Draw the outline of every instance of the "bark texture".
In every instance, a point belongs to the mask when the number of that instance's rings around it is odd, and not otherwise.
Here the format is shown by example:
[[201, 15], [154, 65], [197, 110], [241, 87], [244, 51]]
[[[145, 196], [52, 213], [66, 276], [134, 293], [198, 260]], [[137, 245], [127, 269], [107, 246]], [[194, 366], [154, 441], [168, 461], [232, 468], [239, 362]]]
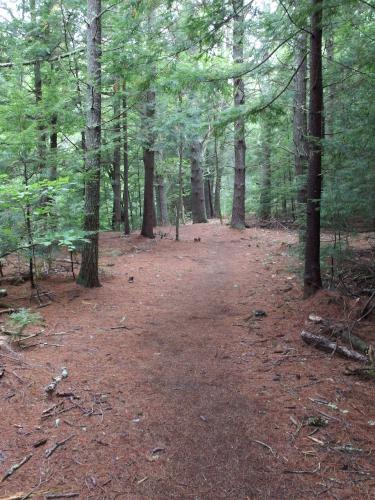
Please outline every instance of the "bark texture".
[[221, 206], [221, 194], [222, 172], [222, 168], [220, 164], [218, 153], [218, 143], [217, 136], [215, 133], [214, 140], [214, 148], [215, 170], [215, 182], [214, 205], [214, 217], [222, 219]]
[[141, 235], [150, 238], [154, 238], [153, 229], [155, 225], [154, 185], [154, 176], [155, 154], [153, 148], [154, 142], [153, 119], [155, 112], [155, 92], [150, 88], [146, 93], [144, 116], [144, 127], [146, 138], [143, 154], [143, 159], [145, 172], [144, 187], [143, 219], [142, 226]]
[[322, 0], [312, 0], [313, 10], [311, 18], [311, 43], [310, 52], [311, 56], [310, 69], [310, 100], [309, 119], [310, 151], [307, 186], [307, 205], [304, 282], [304, 297], [312, 296], [322, 285], [320, 266], [320, 204], [322, 180], [321, 173], [322, 147], [321, 141], [323, 134], [322, 120], [323, 116], [323, 95], [322, 72]]
[[208, 218], [213, 218], [214, 214], [213, 203], [212, 186], [213, 182], [210, 174], [205, 180], [205, 196], [206, 214]]
[[307, 33], [303, 32], [297, 37], [296, 44], [295, 65], [298, 70], [294, 79], [293, 119], [293, 135], [294, 149], [295, 173], [297, 184], [297, 198], [298, 208], [300, 212], [304, 211], [306, 202], [306, 183], [304, 176], [307, 170], [308, 154], [307, 127], [307, 112], [306, 108], [307, 90], [307, 61], [306, 57], [307, 49]]
[[167, 194], [164, 179], [162, 175], [157, 175], [155, 180], [156, 180], [155, 184], [157, 207], [157, 219], [158, 225], [165, 226], [169, 224], [168, 207], [167, 198]]
[[87, 70], [88, 74], [87, 91], [86, 144], [86, 173], [84, 229], [92, 234], [88, 234], [89, 243], [85, 243], [82, 252], [82, 261], [80, 271], [77, 279], [78, 283], [90, 288], [100, 286], [98, 271], [99, 209], [100, 205], [100, 167], [101, 127], [101, 64], [100, 60], [101, 52], [101, 0], [87, 0]]
[[191, 190], [192, 194], [191, 199], [192, 219], [193, 223], [207, 223], [205, 200], [204, 183], [202, 165], [202, 148], [203, 150], [202, 142], [198, 140], [194, 140], [191, 146], [190, 156], [191, 162]]
[[127, 109], [126, 86], [125, 81], [123, 84], [123, 91], [122, 108], [123, 118], [122, 122], [123, 144], [123, 174], [124, 178], [123, 195], [123, 201], [124, 233], [126, 235], [130, 234], [129, 209], [129, 167], [128, 144], [128, 130]]
[[301, 336], [302, 340], [308, 344], [312, 345], [317, 348], [323, 350], [332, 354], [335, 353], [353, 360], [364, 363], [369, 363], [368, 357], [358, 352], [343, 345], [338, 344], [337, 341], [331, 340], [323, 336], [311, 333], [306, 331], [302, 331]]
[[117, 81], [114, 86], [113, 105], [114, 122], [113, 133], [113, 142], [114, 146], [113, 153], [113, 175], [112, 184], [114, 200], [113, 207], [113, 228], [116, 232], [120, 230], [121, 222], [121, 120], [121, 101], [118, 93], [119, 89], [119, 85]]
[[[240, 117], [234, 122], [234, 155], [235, 159], [234, 172], [234, 181], [233, 202], [231, 222], [231, 227], [241, 229], [245, 227], [245, 194], [246, 186], [245, 182], [246, 176], [245, 155], [246, 151], [245, 132], [245, 125], [244, 118]], [[235, 64], [243, 63], [244, 22], [244, 4], [243, 0], [233, 0], [234, 15], [233, 20], [233, 60]], [[245, 91], [243, 78], [234, 78], [234, 105], [239, 110], [245, 103]]]
[[49, 176], [49, 180], [53, 181], [57, 179], [57, 157], [56, 159], [57, 151], [57, 143], [58, 139], [57, 130], [57, 115], [53, 114], [51, 118], [51, 128], [52, 130], [50, 136], [50, 161]]
[[269, 219], [271, 215], [271, 124], [267, 117], [262, 124], [262, 147], [263, 151], [261, 169], [261, 185], [260, 202], [259, 217], [265, 220]]

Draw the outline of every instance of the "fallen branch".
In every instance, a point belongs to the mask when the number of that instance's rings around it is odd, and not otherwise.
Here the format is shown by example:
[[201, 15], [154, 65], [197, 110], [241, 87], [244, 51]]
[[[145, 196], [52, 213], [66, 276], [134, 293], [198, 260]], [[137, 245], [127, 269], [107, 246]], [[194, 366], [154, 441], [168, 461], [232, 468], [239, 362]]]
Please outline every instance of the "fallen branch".
[[74, 434], [72, 434], [65, 439], [61, 441], [56, 442], [52, 447], [47, 449], [45, 452], [45, 458], [49, 458], [58, 448], [62, 446], [76, 435]]
[[14, 495], [4, 497], [0, 497], [0, 500], [23, 500], [28, 497], [26, 497], [24, 492], [19, 492], [21, 493], [12, 494]]
[[368, 357], [343, 345], [340, 345], [336, 342], [330, 340], [323, 336], [314, 334], [306, 331], [301, 331], [301, 337], [304, 342], [317, 348], [333, 354], [336, 353], [341, 355], [347, 358], [352, 359], [356, 361], [368, 364], [369, 362]]
[[5, 474], [2, 478], [0, 482], [2, 482], [4, 481], [11, 476], [15, 472], [25, 464], [31, 459], [33, 455], [32, 454], [28, 454], [30, 455], [25, 456], [19, 463], [15, 464], [8, 469]]
[[54, 493], [46, 494], [44, 498], [47, 500], [48, 499], [70, 498], [71, 498], [80, 496], [78, 492], [67, 492], [65, 493], [58, 493], [52, 494]]
[[250, 440], [268, 449], [272, 454], [273, 455], [276, 457], [276, 454], [272, 448], [272, 447], [265, 443], [261, 441], [253, 439]]
[[314, 474], [320, 471], [321, 466], [320, 463], [319, 463], [317, 467], [313, 470], [309, 471], [310, 470], [285, 470], [282, 472], [289, 474]]
[[13, 313], [17, 311], [17, 309], [11, 308], [8, 308], [0, 310], [0, 315], [5, 314], [9, 314]]

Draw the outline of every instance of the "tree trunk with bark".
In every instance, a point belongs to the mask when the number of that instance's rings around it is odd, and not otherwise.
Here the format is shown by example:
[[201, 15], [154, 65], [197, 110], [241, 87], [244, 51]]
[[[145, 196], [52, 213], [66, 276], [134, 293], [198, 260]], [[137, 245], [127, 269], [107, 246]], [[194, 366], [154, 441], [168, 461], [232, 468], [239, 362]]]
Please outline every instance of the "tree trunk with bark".
[[[178, 150], [179, 163], [178, 168], [178, 195], [176, 217], [176, 229], [175, 238], [178, 242], [180, 238], [180, 218], [184, 219], [183, 189], [183, 145], [181, 133], [180, 134], [180, 138]], [[182, 99], [180, 94], [179, 99], [180, 105], [181, 107], [181, 101]]]
[[82, 252], [82, 261], [80, 271], [77, 279], [78, 283], [90, 288], [100, 286], [98, 270], [99, 217], [100, 199], [100, 166], [101, 158], [100, 154], [101, 140], [101, 40], [101, 0], [87, 0], [87, 71], [88, 75], [87, 92], [86, 145], [86, 173], [85, 196], [84, 230], [92, 233], [87, 236], [89, 242], [84, 244]]
[[[39, 172], [44, 173], [46, 166], [46, 156], [47, 156], [45, 124], [43, 123], [43, 119], [40, 112], [40, 104], [42, 100], [42, 82], [41, 61], [37, 59], [34, 64], [34, 91], [36, 107], [36, 117], [38, 134], [37, 147], [38, 154], [37, 165]], [[30, 0], [30, 14], [33, 25], [33, 36], [36, 40], [39, 35], [38, 30], [36, 4], [35, 0]]]
[[271, 216], [271, 123], [266, 117], [262, 125], [263, 138], [262, 143], [263, 154], [261, 168], [261, 185], [260, 200], [259, 215], [261, 219], [268, 220]]
[[192, 142], [190, 154], [191, 164], [191, 199], [192, 219], [193, 223], [206, 223], [207, 219], [205, 201], [204, 183], [202, 165], [202, 151], [203, 147], [202, 142], [197, 139]]
[[[234, 172], [234, 183], [233, 202], [231, 224], [233, 228], [243, 229], [245, 226], [245, 203], [246, 181], [246, 176], [245, 155], [246, 151], [245, 132], [245, 122], [243, 117], [239, 117], [234, 124], [234, 155], [235, 159]], [[233, 7], [234, 11], [233, 22], [233, 60], [235, 64], [243, 64], [244, 26], [244, 4], [243, 0], [233, 0]], [[245, 103], [245, 91], [244, 80], [240, 77], [234, 79], [234, 105], [239, 112]]]
[[58, 139], [57, 130], [57, 121], [58, 119], [57, 114], [54, 113], [51, 118], [51, 123], [50, 146], [50, 159], [49, 176], [49, 180], [53, 181], [57, 179], [57, 143]]
[[303, 32], [297, 37], [296, 44], [295, 65], [298, 69], [294, 79], [293, 119], [293, 135], [294, 151], [295, 173], [297, 188], [297, 216], [300, 228], [299, 236], [301, 243], [305, 238], [305, 221], [304, 221], [306, 209], [306, 181], [305, 177], [307, 169], [308, 159], [307, 120], [307, 55], [307, 33]]
[[123, 196], [123, 206], [124, 228], [124, 234], [129, 236], [130, 232], [129, 211], [129, 166], [128, 143], [128, 132], [127, 109], [126, 84], [124, 80], [123, 87], [122, 111], [123, 115], [122, 123], [123, 139], [123, 173], [124, 177]]
[[141, 234], [143, 237], [154, 238], [153, 229], [155, 225], [154, 185], [155, 154], [153, 148], [154, 142], [153, 119], [155, 112], [155, 91], [150, 88], [146, 93], [146, 97], [144, 115], [144, 128], [146, 136], [145, 145], [143, 151], [143, 159], [145, 172], [144, 187], [144, 191], [143, 218]]
[[309, 121], [310, 151], [307, 185], [307, 207], [306, 230], [305, 257], [304, 288], [304, 297], [309, 297], [322, 287], [320, 264], [320, 205], [322, 181], [321, 173], [323, 129], [322, 125], [323, 117], [323, 93], [322, 70], [322, 17], [323, 5], [322, 0], [312, 0], [313, 10], [311, 18], [311, 41], [310, 52], [311, 56], [310, 67], [310, 98]]
[[114, 147], [113, 152], [113, 173], [112, 184], [114, 200], [113, 207], [113, 228], [116, 232], [120, 230], [121, 222], [121, 102], [119, 94], [119, 84], [117, 81], [114, 86], [113, 105], [114, 122], [113, 131], [113, 143]]
[[213, 182], [210, 174], [205, 180], [205, 196], [206, 214], [208, 218], [213, 218], [214, 214], [213, 210], [213, 203], [212, 186]]
[[222, 219], [221, 204], [221, 192], [222, 172], [222, 168], [220, 164], [218, 153], [218, 142], [216, 132], [214, 138], [214, 150], [215, 172], [215, 182], [214, 205], [214, 217]]
[[155, 180], [156, 180], [155, 184], [157, 205], [157, 217], [158, 225], [165, 226], [169, 224], [168, 208], [166, 188], [164, 179], [162, 175], [157, 175]]

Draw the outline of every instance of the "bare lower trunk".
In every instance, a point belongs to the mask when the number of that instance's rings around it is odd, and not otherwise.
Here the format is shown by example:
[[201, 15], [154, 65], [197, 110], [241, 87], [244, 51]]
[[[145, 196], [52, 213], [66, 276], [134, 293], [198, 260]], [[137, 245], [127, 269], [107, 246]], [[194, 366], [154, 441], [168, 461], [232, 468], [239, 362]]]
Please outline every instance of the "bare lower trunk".
[[310, 296], [322, 287], [320, 267], [320, 204], [322, 180], [321, 175], [322, 148], [321, 141], [323, 134], [322, 124], [323, 110], [322, 60], [322, 0], [312, 0], [314, 10], [311, 19], [311, 38], [310, 89], [309, 134], [311, 138], [307, 188], [307, 208], [306, 231], [305, 258], [304, 289], [305, 298]]
[[216, 173], [215, 182], [214, 207], [214, 217], [222, 219], [221, 206], [221, 191], [222, 173], [222, 169], [220, 165], [218, 154], [218, 150], [217, 137], [215, 133], [214, 140], [214, 147], [215, 169], [215, 175]]
[[157, 220], [159, 225], [164, 226], [169, 224], [168, 209], [167, 196], [164, 178], [160, 175], [156, 175], [156, 183], [155, 187], [156, 191], [157, 207], [157, 216], [158, 214]]
[[[180, 218], [184, 218], [183, 211], [184, 213], [183, 196], [183, 146], [182, 139], [180, 136], [180, 141], [178, 153], [179, 158], [178, 179], [179, 187], [176, 216], [176, 233], [175, 238], [178, 242], [180, 238], [180, 230], [179, 232], [180, 224]], [[181, 105], [181, 96], [179, 96], [179, 101]]]
[[263, 155], [261, 167], [261, 182], [260, 205], [259, 214], [260, 218], [267, 220], [271, 215], [271, 125], [266, 117], [263, 124], [263, 142], [262, 146], [263, 150]]
[[293, 136], [294, 150], [295, 172], [297, 188], [297, 216], [300, 230], [299, 236], [301, 243], [305, 238], [305, 224], [306, 202], [306, 181], [305, 177], [307, 169], [308, 157], [307, 124], [307, 105], [306, 101], [307, 95], [307, 62], [306, 58], [307, 48], [307, 32], [302, 32], [298, 37], [296, 41], [296, 46], [295, 65], [298, 70], [294, 79], [293, 121]]
[[[245, 162], [246, 145], [245, 138], [245, 125], [244, 118], [240, 117], [234, 122], [234, 154], [235, 158], [234, 171], [234, 187], [231, 226], [235, 228], [241, 229], [245, 227], [245, 194], [246, 186], [245, 181], [246, 177]], [[243, 63], [244, 19], [244, 14], [243, 12], [244, 4], [243, 0], [233, 0], [234, 13], [233, 40], [233, 59], [234, 63], [239, 64]], [[234, 105], [239, 112], [245, 103], [245, 90], [243, 78], [234, 78]]]
[[202, 166], [202, 142], [195, 140], [191, 146], [191, 188], [192, 194], [191, 201], [192, 217], [193, 223], [203, 223], [207, 222], [205, 202], [204, 184]]
[[117, 81], [114, 87], [113, 106], [114, 119], [113, 136], [113, 142], [114, 146], [113, 153], [113, 176], [112, 183], [114, 199], [113, 210], [113, 228], [116, 232], [120, 230], [121, 222], [121, 145], [121, 102], [118, 93], [118, 83]]
[[82, 252], [82, 262], [77, 282], [87, 287], [96, 287], [100, 286], [98, 271], [98, 256], [100, 189], [100, 158], [101, 136], [101, 64], [100, 60], [101, 52], [101, 0], [87, 0], [87, 69], [88, 73], [87, 98], [86, 153], [86, 175], [84, 227], [85, 231], [91, 232], [87, 236], [89, 243], [85, 243]]
[[155, 223], [154, 186], [154, 169], [155, 161], [153, 147], [154, 143], [153, 120], [155, 109], [155, 92], [151, 89], [149, 89], [146, 94], [146, 99], [144, 117], [144, 127], [147, 138], [143, 153], [143, 158], [145, 171], [144, 192], [144, 199], [143, 220], [141, 234], [146, 237], [150, 238], [154, 238], [153, 227], [154, 229]]
[[129, 211], [129, 167], [128, 144], [128, 133], [127, 110], [126, 85], [124, 81], [123, 86], [123, 94], [122, 107], [123, 119], [122, 123], [123, 131], [123, 172], [124, 176], [123, 197], [124, 223], [124, 234], [126, 235], [130, 234]]
[[57, 127], [57, 115], [53, 113], [51, 120], [51, 125], [52, 131], [50, 135], [50, 161], [49, 176], [49, 180], [53, 181], [57, 179], [57, 141], [58, 139], [56, 125]]
[[209, 177], [205, 179], [205, 196], [206, 214], [208, 218], [213, 218], [214, 214], [213, 210], [213, 206], [212, 185], [212, 179], [213, 178]]

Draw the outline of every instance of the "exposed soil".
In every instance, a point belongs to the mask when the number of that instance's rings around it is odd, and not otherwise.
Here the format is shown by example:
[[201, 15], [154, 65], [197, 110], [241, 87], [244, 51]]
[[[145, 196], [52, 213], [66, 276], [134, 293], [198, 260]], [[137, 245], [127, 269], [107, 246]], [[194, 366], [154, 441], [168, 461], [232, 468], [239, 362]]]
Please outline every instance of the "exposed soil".
[[[32, 452], [32, 458], [0, 485], [0, 495], [29, 494], [34, 498], [47, 498], [50, 494], [77, 493], [81, 499], [157, 499], [180, 498], [206, 499], [375, 498], [375, 426], [375, 383], [343, 375], [347, 361], [319, 352], [301, 342], [299, 336], [310, 312], [333, 318], [341, 316], [341, 304], [332, 293], [322, 293], [308, 301], [301, 300], [299, 279], [292, 271], [293, 261], [288, 255], [288, 247], [296, 241], [292, 232], [252, 228], [240, 233], [215, 223], [182, 227], [182, 242], [169, 239], [146, 240], [134, 234], [128, 239], [111, 232], [101, 235], [102, 288], [89, 290], [76, 286], [68, 273], [55, 274], [42, 283], [42, 288], [54, 292], [54, 304], [40, 310], [47, 322], [40, 341], [47, 343], [15, 354], [0, 349], [0, 363], [6, 370], [0, 381], [0, 475]], [[47, 397], [43, 389], [65, 366], [70, 374], [58, 385], [57, 394]], [[28, 307], [28, 300], [15, 300], [28, 294], [27, 284], [8, 288], [10, 302]], [[321, 417], [328, 424], [323, 428], [306, 425], [308, 417]], [[72, 438], [45, 459], [45, 451], [73, 434]], [[44, 437], [48, 441], [36, 449], [32, 445]], [[57, 404], [46, 419], [42, 411]], [[266, 316], [254, 316], [255, 309], [265, 311]]]

